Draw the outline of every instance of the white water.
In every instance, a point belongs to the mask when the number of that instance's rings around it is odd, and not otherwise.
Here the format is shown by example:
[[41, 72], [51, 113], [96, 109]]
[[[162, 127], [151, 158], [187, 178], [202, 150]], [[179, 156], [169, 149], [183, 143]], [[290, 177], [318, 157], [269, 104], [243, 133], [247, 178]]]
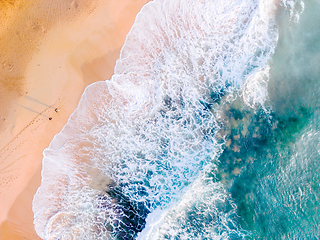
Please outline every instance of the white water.
[[[62, 131], [56, 136], [44, 154], [41, 186], [34, 198], [35, 227], [39, 236], [45, 239], [97, 239], [122, 238], [135, 236], [134, 229], [122, 221], [127, 213], [121, 202], [109, 194], [115, 188], [120, 189], [122, 197], [147, 213], [159, 209], [165, 209], [176, 201], [176, 207], [170, 212], [164, 212], [162, 216], [165, 221], [154, 236], [163, 239], [165, 232], [180, 231], [181, 221], [187, 224], [183, 210], [188, 206], [199, 204], [199, 214], [207, 214], [216, 219], [210, 226], [204, 226], [203, 233], [210, 238], [226, 238], [234, 234], [241, 237], [245, 234], [233, 221], [236, 208], [221, 184], [212, 182], [205, 186], [203, 175], [206, 168], [214, 169], [222, 142], [216, 135], [222, 126], [218, 121], [219, 102], [224, 94], [224, 101], [236, 91], [247, 91], [243, 99], [251, 106], [263, 103], [267, 97], [260, 80], [268, 81], [268, 61], [275, 48], [278, 36], [274, 16], [276, 9], [273, 1], [245, 1], [165, 0], [149, 2], [139, 13], [123, 47], [115, 68], [115, 73], [110, 81], [95, 83], [87, 88], [77, 108]], [[185, 232], [180, 234], [186, 238], [193, 236]], [[180, 214], [179, 220], [175, 219], [175, 212]], [[140, 237], [149, 235], [145, 230]], [[192, 226], [187, 226], [193, 235]], [[189, 197], [195, 195], [199, 198]]]
[[181, 239], [224, 239], [233, 238], [240, 239], [245, 237], [247, 233], [239, 227], [235, 220], [237, 219], [236, 206], [227, 192], [221, 183], [214, 183], [211, 178], [200, 177], [193, 183], [192, 188], [187, 191], [176, 206], [160, 214], [154, 216], [150, 214], [151, 216], [147, 218], [147, 223], [145, 229], [139, 234], [137, 239], [172, 239], [176, 238]]

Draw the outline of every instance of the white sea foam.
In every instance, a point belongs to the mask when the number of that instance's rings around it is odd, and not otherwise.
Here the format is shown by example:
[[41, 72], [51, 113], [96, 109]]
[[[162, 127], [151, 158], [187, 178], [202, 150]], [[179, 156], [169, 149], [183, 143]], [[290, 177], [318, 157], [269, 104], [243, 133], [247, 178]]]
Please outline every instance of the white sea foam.
[[173, 207], [169, 210], [155, 216], [148, 217], [146, 227], [138, 236], [137, 240], [148, 239], [152, 240], [161, 239], [228, 239], [230, 238], [241, 239], [248, 235], [245, 231], [241, 230], [236, 222], [237, 216], [236, 212], [237, 206], [233, 203], [229, 194], [224, 188], [222, 184], [218, 182], [214, 182], [212, 178], [202, 176], [194, 182], [192, 186], [181, 198], [177, 205]]
[[[275, 6], [272, 1], [249, 0], [251, 1], [156, 0], [143, 7], [128, 35], [115, 68], [115, 73], [110, 81], [95, 83], [88, 87], [84, 93], [77, 109], [70, 118], [67, 124], [44, 152], [42, 176], [42, 183], [34, 198], [33, 206], [35, 228], [40, 237], [47, 239], [104, 239], [133, 237], [137, 228], [142, 228], [145, 215], [153, 210], [166, 208], [171, 202], [177, 200], [208, 166], [214, 167], [213, 155], [217, 154], [220, 144], [215, 136], [220, 127], [212, 110], [216, 107], [221, 96], [242, 88], [253, 73], [267, 68], [267, 62], [274, 50], [278, 36], [274, 19]], [[205, 195], [207, 190], [213, 195], [210, 199], [220, 199], [220, 184], [213, 184], [210, 192], [205, 186], [199, 193], [199, 201], [206, 199]], [[259, 96], [259, 91], [250, 88], [255, 94], [247, 100], [252, 105], [256, 100], [261, 104], [264, 97]], [[167, 218], [175, 227], [178, 222], [169, 214]], [[218, 220], [212, 228], [224, 228]], [[166, 224], [160, 227], [159, 234], [167, 229]], [[131, 223], [132, 213], [138, 218]], [[210, 209], [215, 210], [214, 202]]]
[[264, 69], [259, 69], [259, 71], [255, 72], [254, 72], [247, 77], [242, 94], [243, 95], [243, 99], [246, 104], [252, 108], [255, 108], [257, 104], [263, 107], [261, 108], [265, 108], [265, 102], [267, 101], [268, 97], [267, 89], [269, 77], [269, 73], [270, 67], [268, 66]]
[[303, 0], [282, 0], [281, 2], [283, 6], [287, 9], [289, 13], [290, 19], [295, 21], [299, 21], [301, 15], [305, 8], [305, 4]]

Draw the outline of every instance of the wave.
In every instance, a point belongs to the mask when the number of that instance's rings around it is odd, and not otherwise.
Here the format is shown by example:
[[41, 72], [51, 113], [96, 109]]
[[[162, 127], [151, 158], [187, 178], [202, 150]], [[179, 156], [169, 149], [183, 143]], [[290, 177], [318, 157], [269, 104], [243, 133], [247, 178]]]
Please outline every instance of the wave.
[[[276, 47], [278, 36], [275, 19], [276, 7], [274, 1], [246, 1], [162, 0], [157, 0], [146, 4], [138, 15], [122, 49], [111, 80], [92, 84], [85, 90], [78, 107], [62, 130], [53, 140], [44, 153], [41, 185], [34, 198], [33, 206], [35, 228], [39, 236], [46, 239], [130, 239], [138, 237], [139, 231], [147, 237], [148, 215], [163, 209], [162, 218], [165, 222], [157, 233], [158, 239], [162, 238], [183, 220], [188, 226], [186, 211], [178, 210], [194, 206], [199, 210], [196, 214], [201, 218], [214, 220], [203, 231], [209, 238], [244, 237], [246, 233], [236, 223], [236, 207], [220, 182], [206, 180], [206, 171], [217, 168], [218, 158], [225, 143], [225, 124], [221, 110], [222, 104], [244, 93], [241, 98], [251, 107], [263, 106], [267, 96], [264, 84], [268, 79], [268, 62]], [[197, 236], [190, 224], [180, 236]], [[180, 220], [172, 219], [175, 214], [181, 214]], [[168, 211], [175, 205], [177, 210]]]

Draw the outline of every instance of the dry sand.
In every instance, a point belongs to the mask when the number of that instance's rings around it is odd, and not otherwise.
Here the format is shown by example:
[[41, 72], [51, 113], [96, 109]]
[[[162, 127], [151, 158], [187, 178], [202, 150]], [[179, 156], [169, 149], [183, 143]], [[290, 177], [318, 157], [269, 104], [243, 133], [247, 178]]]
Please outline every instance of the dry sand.
[[0, 5], [0, 155], [0, 240], [27, 239], [38, 239], [33, 227], [32, 197], [40, 185], [40, 178], [42, 151], [48, 146], [55, 134], [59, 132], [77, 105], [83, 91], [86, 86], [95, 81], [110, 79], [115, 64], [126, 36], [132, 25], [135, 17], [141, 8], [149, 0], [49, 0], [1, 0]]

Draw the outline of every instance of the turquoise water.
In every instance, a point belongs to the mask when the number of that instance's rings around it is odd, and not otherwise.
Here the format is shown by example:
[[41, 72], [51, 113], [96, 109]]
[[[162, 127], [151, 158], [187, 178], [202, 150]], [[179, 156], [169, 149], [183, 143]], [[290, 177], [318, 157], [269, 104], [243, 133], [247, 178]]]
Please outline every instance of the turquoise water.
[[265, 142], [259, 144], [257, 148], [244, 152], [247, 157], [260, 160], [246, 166], [246, 170], [242, 176], [234, 182], [231, 192], [238, 205], [238, 213], [242, 217], [241, 225], [251, 232], [251, 239], [316, 239], [320, 238], [319, 225], [319, 195], [320, 191], [319, 178], [319, 95], [319, 72], [317, 68], [320, 58], [319, 52], [320, 46], [318, 39], [320, 33], [318, 23], [319, 2], [313, 1], [305, 1], [305, 10], [301, 15], [298, 23], [289, 21], [285, 12], [279, 16], [279, 41], [272, 60], [268, 90], [272, 112], [272, 123], [276, 122], [278, 127], [273, 130], [266, 129], [261, 135], [266, 136]]
[[54, 139], [44, 154], [41, 186], [35, 196], [33, 204], [36, 232], [45, 239], [320, 239], [319, 218], [320, 176], [320, 149], [319, 108], [320, 86], [318, 66], [320, 62], [319, 21], [320, 4], [316, 1], [215, 1], [161, 0], [148, 3], [138, 15], [133, 27], [128, 35], [115, 69], [115, 73], [110, 81], [95, 83], [87, 88], [77, 108], [62, 131]]

